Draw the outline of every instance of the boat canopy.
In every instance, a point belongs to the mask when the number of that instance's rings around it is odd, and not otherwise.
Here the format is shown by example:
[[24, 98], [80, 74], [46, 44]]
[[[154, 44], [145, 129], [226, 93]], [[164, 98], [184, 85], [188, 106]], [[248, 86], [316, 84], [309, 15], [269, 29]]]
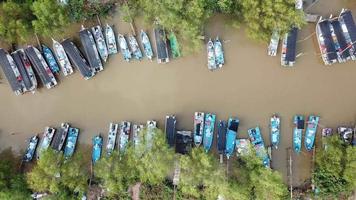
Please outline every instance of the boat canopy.
[[22, 92], [22, 87], [20, 83], [18, 81], [9, 61], [7, 57], [7, 55], [9, 55], [4, 49], [0, 49], [0, 64], [7, 79], [10, 85], [12, 90], [17, 94], [23, 93]]
[[154, 28], [155, 40], [157, 52], [157, 59], [158, 63], [164, 63], [169, 62], [169, 56], [167, 46], [167, 41], [165, 32], [161, 27], [157, 26]]
[[343, 29], [346, 29], [349, 35], [351, 42], [350, 40], [352, 46], [354, 50], [353, 54], [355, 57], [356, 53], [356, 26], [354, 21], [353, 18], [352, 14], [350, 10], [347, 10], [343, 9], [340, 14], [339, 19], [343, 27]]
[[291, 62], [295, 62], [296, 58], [296, 48], [297, 34], [298, 30], [295, 26], [294, 28], [292, 28], [288, 34], [287, 41], [287, 48], [286, 57], [286, 61]]
[[176, 125], [176, 119], [174, 115], [170, 115], [172, 116], [166, 116], [165, 130], [167, 141], [170, 147], [173, 147], [175, 143], [175, 139]]
[[22, 56], [23, 56], [21, 51], [16, 51], [12, 53], [13, 58], [23, 79], [24, 84], [25, 88], [25, 90], [29, 91], [34, 89], [35, 86], [33, 84], [28, 73], [27, 72], [24, 61], [23, 62]]
[[348, 59], [350, 56], [350, 51], [345, 49], [349, 48], [348, 47], [347, 42], [343, 33], [340, 22], [337, 20], [332, 20], [331, 23], [333, 28], [338, 42], [343, 52], [341, 54], [343, 58]]
[[99, 55], [98, 50], [97, 50], [93, 35], [91, 33], [88, 29], [82, 29], [79, 33], [80, 38], [84, 51], [86, 57], [90, 67], [94, 70], [96, 71], [100, 71], [103, 69], [101, 61]]
[[337, 56], [336, 51], [330, 29], [330, 21], [328, 20], [323, 20], [318, 23], [318, 25], [320, 29], [320, 34], [322, 35], [324, 42], [323, 40], [326, 50], [326, 55], [330, 63], [331, 62], [336, 62], [337, 60]]

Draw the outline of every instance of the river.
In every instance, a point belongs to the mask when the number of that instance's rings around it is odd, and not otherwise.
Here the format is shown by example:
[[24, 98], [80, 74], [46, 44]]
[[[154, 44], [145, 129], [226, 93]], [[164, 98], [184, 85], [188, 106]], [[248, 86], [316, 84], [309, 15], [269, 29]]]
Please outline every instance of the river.
[[[83, 143], [90, 143], [93, 135], [100, 133], [107, 134], [109, 122], [127, 120], [138, 123], [143, 123], [149, 119], [159, 120], [159, 128], [164, 128], [164, 117], [168, 114], [176, 114], [178, 129], [193, 130], [193, 115], [195, 111], [215, 112], [218, 119], [226, 119], [230, 116], [236, 116], [240, 118], [239, 138], [246, 138], [248, 128], [260, 125], [266, 144], [270, 143], [268, 126], [270, 116], [276, 112], [282, 117], [281, 143], [278, 150], [274, 150], [272, 166], [283, 174], [286, 181], [287, 164], [286, 159], [286, 148], [292, 146], [292, 117], [296, 114], [316, 114], [321, 116], [320, 127], [336, 127], [340, 125], [353, 125], [356, 120], [356, 94], [352, 89], [356, 84], [355, 80], [356, 68], [355, 61], [327, 67], [323, 65], [320, 57], [315, 54], [319, 53], [312, 39], [298, 43], [297, 52], [305, 54], [298, 58], [295, 67], [287, 69], [280, 66], [280, 54], [276, 57], [267, 57], [266, 44], [256, 43], [247, 38], [243, 27], [237, 30], [226, 25], [224, 16], [215, 16], [210, 20], [206, 31], [209, 37], [220, 36], [224, 41], [226, 64], [221, 70], [214, 72], [208, 71], [205, 48], [197, 53], [183, 57], [163, 65], [145, 60], [128, 63], [124, 61], [121, 54], [110, 57], [104, 71], [88, 81], [84, 80], [78, 71], [69, 77], [60, 77], [60, 83], [56, 88], [49, 90], [43, 88], [34, 93], [15, 97], [1, 72], [2, 84], [0, 84], [0, 145], [2, 149], [10, 146], [15, 149], [26, 148], [26, 139], [35, 134], [41, 134], [46, 126], [58, 127], [61, 122], [67, 122], [81, 129], [79, 141]], [[310, 176], [310, 154], [303, 150], [300, 156], [294, 156], [294, 184], [300, 183]], [[328, 0], [334, 6], [316, 5], [313, 11], [327, 16], [331, 13], [337, 14], [345, 5], [343, 1]], [[118, 17], [108, 20], [116, 24], [116, 30], [121, 33], [129, 33], [129, 26]], [[309, 23], [299, 34], [300, 40], [311, 34], [315, 29], [315, 25]], [[143, 27], [141, 23], [136, 23], [138, 30]], [[353, 2], [354, 13], [356, 17], [356, 7]], [[152, 29], [148, 29], [152, 40]]]

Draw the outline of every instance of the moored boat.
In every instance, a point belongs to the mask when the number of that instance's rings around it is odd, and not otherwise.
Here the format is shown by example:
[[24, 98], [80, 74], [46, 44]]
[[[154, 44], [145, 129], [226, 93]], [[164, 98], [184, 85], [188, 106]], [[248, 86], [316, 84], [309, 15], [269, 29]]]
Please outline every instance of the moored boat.
[[69, 124], [67, 123], [62, 123], [60, 128], [58, 132], [54, 137], [51, 145], [53, 149], [57, 151], [61, 151], [64, 145], [65, 141], [66, 140], [69, 129]]
[[238, 118], [230, 117], [228, 121], [226, 137], [226, 143], [225, 152], [228, 160], [233, 154], [235, 149], [235, 144], [238, 130], [239, 124], [239, 120]]
[[131, 51], [130, 51], [125, 38], [122, 34], [118, 34], [118, 41], [120, 49], [124, 59], [125, 60], [128, 62], [130, 61], [131, 57]]
[[293, 146], [294, 150], [296, 153], [300, 153], [301, 152], [302, 140], [302, 136], [305, 124], [304, 116], [300, 115], [295, 115], [293, 121], [295, 126], [293, 130]]
[[107, 24], [105, 28], [105, 33], [106, 41], [108, 52], [109, 55], [116, 54], [118, 52], [116, 40], [115, 34], [111, 26]]
[[124, 121], [120, 123], [119, 143], [119, 150], [120, 154], [123, 154], [125, 151], [128, 144], [130, 138], [131, 128], [131, 123], [127, 121]]
[[173, 58], [177, 58], [181, 56], [179, 44], [177, 39], [173, 31], [171, 32], [170, 33], [168, 37], [169, 40], [172, 53], [172, 56]]
[[270, 159], [267, 153], [264, 142], [262, 137], [261, 132], [259, 127], [255, 127], [255, 128], [248, 129], [248, 134], [250, 138], [250, 140], [256, 151], [257, 156], [261, 159], [262, 159], [262, 162], [265, 167], [269, 167], [270, 165]]
[[251, 140], [245, 139], [236, 139], [236, 151], [237, 157], [244, 156], [248, 154], [250, 149], [249, 149], [251, 144], [250, 141]]
[[56, 57], [64, 75], [65, 76], [67, 76], [73, 73], [73, 68], [70, 62], [62, 45], [57, 41], [52, 38], [53, 44], [53, 51]]
[[70, 158], [74, 153], [76, 146], [77, 141], [79, 134], [79, 129], [77, 128], [70, 127], [68, 133], [68, 135], [66, 143], [64, 150], [64, 155], [66, 158]]
[[150, 149], [152, 147], [154, 139], [155, 133], [156, 132], [154, 132], [157, 127], [157, 122], [153, 120], [148, 120], [146, 124], [146, 133], [145, 138], [146, 136], [145, 141], [146, 139], [147, 148]]
[[203, 139], [204, 121], [204, 113], [202, 112], [195, 112], [194, 117], [194, 134], [193, 138], [195, 146], [199, 147], [201, 144]]
[[133, 143], [136, 148], [139, 146], [142, 141], [142, 137], [143, 139], [142, 135], [141, 135], [144, 128], [144, 126], [140, 124], [140, 125], [135, 124], [134, 123], [132, 132], [133, 138]]
[[167, 142], [169, 146], [169, 147], [173, 147], [175, 144], [176, 125], [176, 119], [175, 115], [168, 115], [166, 116], [165, 125], [165, 130]]
[[308, 119], [307, 126], [305, 136], [305, 142], [304, 140], [305, 148], [308, 150], [306, 151], [311, 151], [313, 149], [315, 141], [315, 139], [317, 131], [319, 120], [320, 119], [319, 116], [316, 116], [313, 115], [309, 116], [309, 121]]
[[141, 60], [143, 56], [139, 46], [136, 39], [133, 35], [131, 35], [128, 37], [129, 43], [131, 50], [132, 53], [135, 58], [135, 59], [140, 60]]
[[85, 28], [83, 24], [81, 27], [81, 30], [79, 31], [79, 35], [85, 55], [89, 64], [89, 65], [95, 73], [102, 71], [104, 69], [103, 66], [95, 41], [94, 37], [91, 31], [90, 30]]
[[203, 137], [203, 146], [206, 152], [208, 152], [211, 148], [213, 142], [214, 134], [215, 123], [216, 115], [211, 113], [207, 113], [205, 116], [204, 128]]
[[225, 153], [226, 143], [226, 138], [227, 126], [226, 121], [220, 120], [218, 124], [217, 135], [217, 150], [220, 156], [220, 163], [223, 163], [223, 157]]
[[354, 130], [350, 127], [340, 126], [342, 127], [338, 127], [337, 131], [340, 136], [340, 137], [345, 144], [352, 144], [353, 140], [353, 138]]
[[44, 56], [44, 57], [48, 64], [53, 74], [54, 73], [59, 73], [60, 69], [57, 62], [51, 49], [47, 46], [43, 44], [41, 45], [42, 49], [42, 52]]
[[92, 140], [93, 147], [92, 152], [92, 163], [95, 164], [101, 157], [102, 148], [103, 144], [103, 139], [101, 135], [100, 134], [95, 136], [94, 136]]
[[219, 39], [217, 36], [214, 42], [214, 50], [216, 58], [216, 63], [217, 67], [222, 68], [222, 66], [223, 66], [225, 62], [223, 48], [222, 44]]
[[103, 34], [101, 27], [102, 26], [96, 25], [98, 26], [91, 27], [92, 31], [96, 44], [99, 54], [101, 58], [104, 62], [106, 62], [108, 57], [108, 51], [107, 47]]
[[277, 54], [279, 42], [280, 36], [277, 30], [274, 30], [271, 37], [270, 43], [268, 47], [268, 55], [271, 56], [276, 56]]
[[207, 53], [208, 65], [208, 69], [211, 70], [212, 70], [216, 69], [217, 65], [216, 67], [216, 58], [214, 48], [214, 44], [210, 38], [207, 44]]
[[53, 137], [55, 133], [55, 128], [47, 127], [46, 127], [41, 141], [39, 147], [38, 151], [37, 152], [37, 158], [41, 157], [40, 156], [41, 151], [47, 150], [50, 145], [52, 141]]
[[22, 60], [28, 75], [30, 79], [33, 86], [33, 89], [29, 89], [34, 91], [37, 88], [38, 84], [37, 79], [35, 75], [35, 73], [32, 67], [31, 63], [29, 59], [26, 55], [24, 50], [23, 49], [19, 49], [20, 56]]
[[147, 33], [142, 30], [141, 29], [140, 37], [141, 35], [141, 40], [144, 51], [144, 52], [146, 56], [149, 60], [152, 60], [153, 56], [153, 52], [151, 44], [148, 36]]
[[22, 78], [23, 88], [24, 86], [23, 90], [24, 92], [28, 91], [34, 93], [36, 88], [37, 88], [37, 80], [36, 78], [30, 62], [23, 49], [19, 49], [15, 51], [11, 53], [11, 54], [16, 65]]
[[116, 141], [119, 125], [115, 123], [110, 123], [109, 128], [108, 138], [106, 148], [106, 152], [108, 156], [110, 156], [114, 150], [115, 148]]
[[325, 150], [327, 147], [326, 143], [326, 139], [331, 136], [332, 136], [333, 130], [332, 128], [323, 128], [322, 131], [322, 145]]
[[33, 158], [37, 147], [38, 141], [39, 139], [37, 135], [32, 137], [31, 137], [29, 141], [29, 143], [25, 152], [23, 159], [24, 162], [28, 162], [32, 161]]
[[275, 114], [271, 117], [270, 122], [270, 126], [271, 142], [272, 146], [277, 149], [280, 141], [280, 117], [277, 115]]

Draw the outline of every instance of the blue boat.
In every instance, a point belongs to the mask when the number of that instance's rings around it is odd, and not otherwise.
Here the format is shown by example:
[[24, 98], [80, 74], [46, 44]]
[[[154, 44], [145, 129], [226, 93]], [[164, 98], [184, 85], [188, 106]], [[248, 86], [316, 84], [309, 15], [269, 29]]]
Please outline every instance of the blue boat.
[[217, 149], [220, 156], [220, 161], [222, 164], [223, 160], [223, 156], [225, 153], [226, 143], [226, 139], [227, 125], [225, 121], [221, 120], [220, 120], [218, 124], [217, 137]]
[[37, 147], [38, 141], [39, 139], [37, 135], [32, 137], [31, 137], [27, 148], [25, 153], [23, 159], [24, 162], [28, 162], [32, 161], [33, 158]]
[[224, 54], [222, 44], [219, 39], [218, 37], [217, 37], [214, 42], [214, 48], [216, 60], [216, 63], [217, 67], [222, 68], [222, 65], [223, 67], [225, 61], [224, 60]]
[[275, 114], [271, 117], [270, 122], [270, 126], [271, 142], [272, 146], [277, 149], [280, 141], [280, 117], [277, 115]]
[[93, 145], [92, 154], [92, 163], [95, 164], [101, 157], [102, 148], [103, 144], [103, 139], [101, 135], [96, 135], [98, 136], [94, 136], [92, 140]]
[[319, 121], [320, 117], [318, 116], [311, 115], [310, 117], [309, 115], [309, 121], [308, 119], [307, 125], [305, 137], [305, 142], [304, 140], [305, 148], [308, 150], [306, 151], [310, 151], [312, 150], [314, 146], [315, 140], [316, 135]]
[[215, 122], [216, 116], [215, 114], [207, 113], [205, 117], [203, 137], [203, 146], [206, 152], [208, 152], [211, 148], [213, 142], [214, 134]]
[[295, 126], [293, 132], [293, 146], [294, 150], [296, 153], [300, 153], [301, 152], [302, 140], [302, 136], [304, 128], [305, 122], [304, 116], [300, 115], [296, 115], [295, 117], [294, 115], [294, 122]]
[[228, 124], [226, 136], [226, 145], [225, 152], [228, 160], [232, 155], [233, 155], [235, 147], [235, 145], [237, 134], [238, 129], [239, 125], [239, 119], [237, 118], [230, 117], [228, 121]]
[[248, 134], [250, 138], [250, 140], [256, 151], [257, 156], [262, 159], [263, 165], [267, 167], [271, 166], [270, 165], [270, 160], [266, 150], [264, 142], [262, 137], [261, 132], [259, 127], [255, 127], [248, 130]]
[[194, 138], [193, 138], [195, 146], [199, 147], [201, 144], [203, 139], [204, 123], [204, 113], [202, 112], [195, 112], [194, 117]]
[[107, 24], [105, 28], [105, 35], [106, 41], [108, 52], [109, 55], [116, 54], [118, 52], [117, 47], [115, 34], [111, 26]]
[[131, 123], [127, 121], [122, 121], [124, 122], [121, 122], [120, 126], [119, 143], [119, 150], [120, 154], [123, 154], [125, 151], [129, 141], [131, 130]]
[[128, 46], [125, 38], [122, 34], [118, 34], [118, 41], [120, 49], [124, 59], [125, 60], [128, 62], [130, 61], [131, 57], [131, 53]]
[[131, 35], [128, 37], [129, 43], [131, 50], [132, 53], [135, 58], [135, 59], [140, 60], [141, 60], [143, 56], [140, 48], [135, 37], [132, 35]]
[[54, 73], [59, 73], [60, 71], [59, 65], [58, 64], [55, 58], [53, 53], [50, 48], [45, 45], [42, 44], [42, 49], [45, 59], [47, 62], [53, 74]]
[[152, 60], [153, 56], [153, 52], [152, 47], [148, 36], [142, 29], [140, 34], [141, 38], [141, 41], [143, 46], [144, 52], [146, 56], [149, 60]]
[[64, 156], [67, 158], [71, 157], [73, 154], [75, 150], [76, 145], [79, 134], [79, 129], [70, 127], [68, 133], [66, 144], [64, 150]]

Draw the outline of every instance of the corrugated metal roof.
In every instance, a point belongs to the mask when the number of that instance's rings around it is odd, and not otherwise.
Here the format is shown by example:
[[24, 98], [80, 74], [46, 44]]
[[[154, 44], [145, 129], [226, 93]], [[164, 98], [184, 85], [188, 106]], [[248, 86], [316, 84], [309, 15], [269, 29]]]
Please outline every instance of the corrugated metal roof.
[[7, 79], [11, 87], [11, 89], [15, 92], [22, 92], [22, 87], [20, 83], [18, 82], [16, 77], [12, 69], [7, 57], [8, 53], [3, 49], [0, 49], [0, 64]]
[[327, 51], [327, 56], [330, 61], [338, 59], [337, 58], [336, 50], [335, 48], [333, 40], [331, 35], [330, 26], [329, 27], [330, 21], [328, 20], [324, 20], [318, 24], [320, 28], [320, 30], [322, 34], [324, 39], [324, 43]]
[[292, 28], [288, 34], [287, 43], [286, 61], [291, 62], [295, 62], [296, 56], [296, 50], [297, 32], [297, 28]]

